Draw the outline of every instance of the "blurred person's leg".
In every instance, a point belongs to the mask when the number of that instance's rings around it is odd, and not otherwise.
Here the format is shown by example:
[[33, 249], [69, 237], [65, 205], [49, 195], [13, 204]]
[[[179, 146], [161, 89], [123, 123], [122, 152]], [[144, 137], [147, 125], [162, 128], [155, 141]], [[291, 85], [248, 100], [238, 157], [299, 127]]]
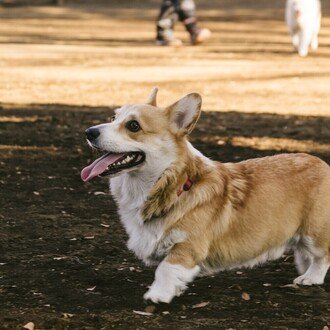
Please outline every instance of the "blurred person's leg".
[[202, 29], [198, 27], [197, 23], [196, 12], [196, 8], [194, 0], [176, 0], [176, 8], [178, 15], [179, 19], [184, 25], [186, 29], [190, 35], [192, 44], [196, 44], [201, 43], [205, 41], [209, 38], [211, 34], [210, 30], [204, 28]]
[[157, 32], [156, 43], [159, 45], [182, 46], [182, 43], [180, 39], [175, 38], [173, 30], [175, 24], [178, 19], [178, 15], [177, 11], [178, 7], [178, 0], [163, 0], [162, 3], [157, 21]]

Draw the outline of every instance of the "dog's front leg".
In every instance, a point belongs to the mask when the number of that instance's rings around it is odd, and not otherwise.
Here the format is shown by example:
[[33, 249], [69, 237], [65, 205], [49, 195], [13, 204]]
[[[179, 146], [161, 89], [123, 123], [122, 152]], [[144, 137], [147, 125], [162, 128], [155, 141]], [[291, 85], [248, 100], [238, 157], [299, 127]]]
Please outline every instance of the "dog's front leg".
[[183, 255], [179, 259], [177, 254], [174, 255], [170, 253], [159, 265], [156, 270], [154, 282], [144, 296], [144, 300], [150, 300], [156, 303], [161, 302], [166, 303], [170, 303], [173, 298], [180, 295], [187, 288], [187, 284], [192, 281], [198, 274], [201, 268], [188, 256]]

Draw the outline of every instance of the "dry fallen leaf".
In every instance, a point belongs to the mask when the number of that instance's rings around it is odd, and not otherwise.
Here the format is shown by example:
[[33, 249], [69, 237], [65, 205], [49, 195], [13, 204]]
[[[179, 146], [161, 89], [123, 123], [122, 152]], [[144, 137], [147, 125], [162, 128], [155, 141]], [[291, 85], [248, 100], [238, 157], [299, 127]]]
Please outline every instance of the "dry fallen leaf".
[[133, 313], [144, 316], [152, 316], [153, 314], [149, 312], [139, 311], [133, 310]]
[[152, 305], [150, 305], [146, 307], [144, 311], [148, 313], [154, 313], [156, 309], [156, 306]]
[[109, 228], [111, 226], [106, 224], [101, 223], [101, 226], [107, 228]]
[[93, 193], [95, 194], [93, 195], [97, 195], [95, 196], [100, 195], [106, 195], [106, 193], [105, 192], [97, 191]]
[[283, 255], [282, 257], [284, 258], [284, 262], [285, 262], [291, 258], [291, 256], [289, 256]]
[[287, 284], [279, 287], [282, 288], [291, 287], [297, 289], [300, 287], [296, 284]]
[[208, 305], [210, 302], [201, 302], [201, 303], [193, 305], [192, 308], [202, 308]]
[[90, 291], [94, 291], [96, 287], [95, 285], [94, 287], [88, 288], [85, 290]]
[[241, 296], [243, 300], [248, 301], [251, 299], [249, 294], [247, 292], [243, 292]]
[[62, 314], [65, 319], [68, 319], [73, 317], [74, 315], [75, 314], [68, 313], [64, 313]]
[[64, 257], [54, 257], [53, 260], [61, 260], [69, 258], [66, 256], [62, 256]]
[[29, 330], [34, 330], [35, 328], [35, 326], [33, 322], [29, 322], [22, 327]]
[[233, 289], [242, 290], [242, 287], [239, 285], [237, 284], [235, 284], [233, 285], [228, 288]]

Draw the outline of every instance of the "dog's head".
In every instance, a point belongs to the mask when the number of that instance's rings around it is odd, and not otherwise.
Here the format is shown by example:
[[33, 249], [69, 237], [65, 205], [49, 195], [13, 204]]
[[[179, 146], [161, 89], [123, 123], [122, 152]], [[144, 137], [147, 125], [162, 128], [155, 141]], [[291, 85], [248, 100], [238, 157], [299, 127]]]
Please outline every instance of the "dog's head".
[[147, 171], [151, 171], [156, 168], [161, 168], [165, 169], [178, 159], [182, 146], [186, 145], [185, 140], [186, 135], [192, 131], [200, 115], [201, 109], [201, 99], [200, 95], [195, 93], [189, 94], [170, 106], [165, 108], [160, 108], [156, 106], [157, 87], [152, 92], [147, 103], [145, 104], [126, 105], [116, 110], [111, 122], [91, 127], [86, 130], [86, 135], [88, 143], [92, 147], [105, 152], [105, 154], [83, 169], [81, 173], [81, 177], [84, 181], [88, 181], [97, 176], [112, 176], [127, 172], [134, 172], [143, 170]]
[[[301, 0], [292, 0], [292, 4], [293, 14], [296, 20], [299, 21], [300, 21], [301, 17], [303, 12], [306, 11], [306, 5], [308, 5], [308, 2]], [[308, 10], [308, 7], [307, 8]]]

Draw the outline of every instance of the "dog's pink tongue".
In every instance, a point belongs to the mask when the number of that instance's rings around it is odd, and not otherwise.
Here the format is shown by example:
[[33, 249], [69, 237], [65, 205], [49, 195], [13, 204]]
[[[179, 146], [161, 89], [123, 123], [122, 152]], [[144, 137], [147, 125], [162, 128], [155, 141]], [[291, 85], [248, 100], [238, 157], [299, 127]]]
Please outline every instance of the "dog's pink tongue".
[[81, 171], [81, 177], [84, 182], [88, 181], [104, 172], [107, 168], [107, 167], [115, 162], [124, 156], [124, 154], [123, 153], [119, 154], [111, 154], [109, 153], [95, 160], [93, 163], [86, 167]]

